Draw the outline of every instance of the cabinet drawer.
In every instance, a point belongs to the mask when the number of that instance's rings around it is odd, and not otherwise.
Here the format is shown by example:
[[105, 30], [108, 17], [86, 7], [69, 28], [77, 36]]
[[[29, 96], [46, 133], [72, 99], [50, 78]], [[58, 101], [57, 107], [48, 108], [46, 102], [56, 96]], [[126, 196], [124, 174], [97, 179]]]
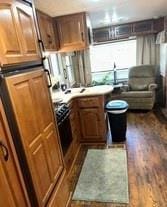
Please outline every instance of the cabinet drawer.
[[96, 107], [100, 107], [101, 106], [100, 101], [101, 100], [97, 97], [93, 97], [89, 98], [83, 98], [78, 100], [78, 106], [81, 108], [87, 108]]

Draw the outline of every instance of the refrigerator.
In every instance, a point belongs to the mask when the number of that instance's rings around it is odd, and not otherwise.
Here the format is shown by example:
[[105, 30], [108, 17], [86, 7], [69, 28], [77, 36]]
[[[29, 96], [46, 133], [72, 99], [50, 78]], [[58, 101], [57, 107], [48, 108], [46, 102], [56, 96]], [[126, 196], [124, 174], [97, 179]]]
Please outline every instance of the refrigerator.
[[49, 76], [49, 71], [44, 69], [42, 64], [32, 65], [27, 65], [23, 67], [10, 68], [2, 69], [0, 77], [0, 93], [3, 105], [4, 106], [10, 129], [22, 172], [29, 197], [32, 206], [37, 207], [37, 206], [41, 207], [45, 206], [64, 168], [62, 154], [60, 146], [60, 141], [54, 115], [49, 88], [51, 84], [48, 80], [47, 76]]
[[[42, 59], [39, 55], [38, 43], [42, 41], [37, 39], [37, 32], [35, 31], [34, 18], [31, 6], [28, 2], [24, 3], [21, 1], [11, 1], [7, 7], [11, 8], [7, 10], [16, 16], [9, 17], [11, 16], [3, 15], [6, 11], [6, 4], [2, 1], [0, 4], [2, 8], [0, 12], [0, 30], [4, 32], [0, 35], [0, 95], [3, 105], [14, 144], [26, 187], [27, 191], [32, 207], [45, 207], [60, 177], [63, 173], [64, 167], [63, 159], [57, 126], [54, 115], [49, 87], [51, 87], [51, 80], [49, 71], [44, 68]], [[6, 22], [10, 22], [10, 26], [6, 27]], [[18, 16], [20, 17], [19, 22], [18, 21]]]

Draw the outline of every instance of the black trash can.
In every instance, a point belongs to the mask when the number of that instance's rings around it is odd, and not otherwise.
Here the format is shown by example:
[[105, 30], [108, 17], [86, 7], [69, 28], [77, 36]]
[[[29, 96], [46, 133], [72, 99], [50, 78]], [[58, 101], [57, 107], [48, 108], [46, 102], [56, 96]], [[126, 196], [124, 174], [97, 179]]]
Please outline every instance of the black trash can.
[[127, 119], [126, 112], [128, 108], [128, 105], [126, 101], [118, 100], [112, 100], [114, 101], [110, 101], [107, 103], [105, 108], [108, 114], [108, 115], [110, 126], [111, 133], [112, 137], [112, 141], [115, 142], [122, 142], [126, 140], [126, 135], [127, 123]]

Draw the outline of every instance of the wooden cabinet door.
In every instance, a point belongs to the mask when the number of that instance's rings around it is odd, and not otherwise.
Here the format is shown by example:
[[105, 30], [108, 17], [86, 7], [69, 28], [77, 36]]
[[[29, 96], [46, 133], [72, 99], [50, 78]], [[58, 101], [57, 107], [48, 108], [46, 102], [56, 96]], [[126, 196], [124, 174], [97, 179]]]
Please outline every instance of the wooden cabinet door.
[[23, 3], [20, 3], [20, 1], [12, 0], [4, 0], [0, 2], [0, 34], [1, 32], [0, 39], [0, 62], [1, 66], [30, 61], [38, 60], [40, 59], [38, 47], [37, 37], [34, 23], [33, 16], [32, 8], [27, 4]]
[[14, 111], [22, 142], [29, 168], [40, 207], [44, 207], [46, 203], [63, 169], [63, 163], [59, 144], [57, 128], [55, 126], [49, 93], [47, 86], [47, 82], [43, 70], [39, 70], [35, 71], [8, 77], [6, 78], [6, 82]]
[[80, 14], [76, 14], [59, 17], [57, 19], [57, 25], [60, 43], [60, 51], [66, 51], [82, 49], [86, 47], [87, 47], [87, 42], [88, 44], [87, 37], [86, 18], [85, 13], [78, 13]]
[[54, 28], [52, 18], [45, 14], [39, 11], [37, 11], [37, 14], [39, 26], [40, 31], [42, 40], [45, 48], [45, 50], [54, 50], [56, 51], [58, 49], [56, 45], [54, 30]]
[[122, 25], [116, 26], [114, 28], [115, 37], [118, 38], [126, 38], [130, 36], [132, 32], [132, 25], [130, 24], [126, 24]]
[[112, 38], [112, 32], [110, 27], [104, 27], [106, 28], [93, 29], [93, 40], [95, 43], [102, 42], [110, 41]]
[[18, 29], [20, 33], [21, 36], [20, 36], [22, 44], [23, 49], [24, 61], [32, 61], [40, 59], [39, 52], [37, 35], [34, 21], [33, 12], [32, 8], [26, 4], [21, 3], [18, 1], [15, 2], [16, 16], [15, 14], [16, 21], [18, 25]]
[[[1, 100], [0, 101], [0, 206], [3, 207], [17, 207], [21, 206], [22, 207], [26, 207], [30, 206], [30, 205], [27, 199], [27, 195], [25, 189], [25, 188], [18, 163], [14, 147], [8, 126]], [[6, 153], [7, 153], [8, 151], [8, 157]], [[5, 157], [6, 154], [6, 159]]]
[[81, 139], [83, 140], [87, 140], [88, 142], [94, 140], [99, 140], [103, 139], [103, 130], [104, 126], [103, 126], [101, 114], [101, 110], [94, 108], [89, 108], [85, 109], [81, 109], [79, 112], [80, 117], [81, 131]]
[[140, 34], [154, 33], [153, 32], [153, 20], [146, 20], [148, 21], [144, 21], [133, 23], [133, 35]]
[[0, 39], [0, 62], [1, 66], [5, 64], [9, 64], [14, 63], [21, 62], [23, 57], [23, 51], [20, 37], [18, 32], [17, 27], [15, 16], [15, 11], [13, 3], [13, 1], [5, 1], [5, 0], [0, 2], [0, 34], [1, 32]]
[[165, 16], [164, 19], [164, 29], [167, 33], [167, 16]]

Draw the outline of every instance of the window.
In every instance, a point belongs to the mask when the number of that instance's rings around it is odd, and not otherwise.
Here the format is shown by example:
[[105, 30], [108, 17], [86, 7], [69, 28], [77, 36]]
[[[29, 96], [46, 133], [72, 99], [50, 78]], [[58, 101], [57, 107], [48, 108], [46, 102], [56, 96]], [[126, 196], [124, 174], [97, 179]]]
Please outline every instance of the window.
[[113, 83], [114, 79], [114, 75], [113, 71], [114, 67], [114, 63], [116, 65], [117, 77], [117, 82], [119, 82], [127, 80], [128, 76], [128, 68], [132, 66], [136, 65], [136, 40], [132, 39], [134, 40], [129, 40], [125, 41], [112, 43], [93, 46], [90, 50], [91, 67], [92, 75], [92, 81], [96, 83], [109, 84]]
[[75, 83], [74, 76], [73, 68], [71, 56], [66, 55], [65, 58], [66, 70], [68, 75], [68, 79], [70, 86], [70, 87]]
[[60, 71], [58, 62], [57, 55], [55, 54], [50, 54], [49, 59], [49, 61], [51, 73], [53, 76], [59, 76], [60, 75]]

